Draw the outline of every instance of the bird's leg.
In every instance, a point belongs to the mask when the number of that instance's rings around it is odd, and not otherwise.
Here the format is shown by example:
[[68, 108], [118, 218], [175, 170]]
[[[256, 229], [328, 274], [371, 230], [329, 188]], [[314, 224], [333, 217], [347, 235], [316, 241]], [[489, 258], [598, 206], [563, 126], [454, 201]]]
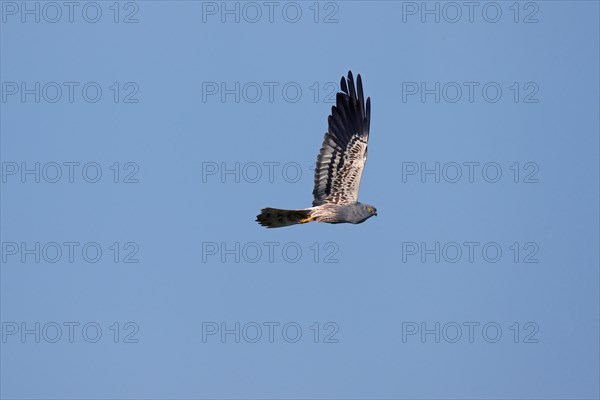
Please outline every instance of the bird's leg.
[[300, 224], [310, 222], [314, 220], [316, 218], [313, 216], [309, 216], [309, 217], [301, 219], [297, 222]]

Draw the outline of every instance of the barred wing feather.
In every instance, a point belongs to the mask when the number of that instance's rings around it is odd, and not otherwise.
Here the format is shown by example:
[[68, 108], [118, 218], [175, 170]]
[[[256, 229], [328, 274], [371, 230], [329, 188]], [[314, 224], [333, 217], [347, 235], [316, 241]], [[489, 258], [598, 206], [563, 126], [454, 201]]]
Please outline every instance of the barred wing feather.
[[365, 105], [361, 76], [357, 76], [357, 92], [352, 74], [350, 71], [347, 79], [342, 78], [341, 83], [342, 92], [337, 93], [336, 102], [328, 119], [328, 131], [325, 135], [322, 147], [317, 158], [315, 174], [313, 196], [313, 206], [329, 203], [344, 205], [357, 203], [360, 183], [367, 156], [367, 150], [370, 122], [370, 98], [367, 98]]

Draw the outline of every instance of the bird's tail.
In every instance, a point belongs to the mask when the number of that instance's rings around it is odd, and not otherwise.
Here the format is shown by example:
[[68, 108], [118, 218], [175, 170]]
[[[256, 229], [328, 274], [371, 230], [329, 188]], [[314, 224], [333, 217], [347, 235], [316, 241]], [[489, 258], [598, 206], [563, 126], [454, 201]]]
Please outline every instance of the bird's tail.
[[309, 222], [313, 220], [311, 213], [312, 209], [294, 210], [289, 210], [270, 208], [264, 208], [257, 217], [256, 221], [263, 226], [270, 228], [275, 228], [288, 226], [297, 224], [301, 224]]

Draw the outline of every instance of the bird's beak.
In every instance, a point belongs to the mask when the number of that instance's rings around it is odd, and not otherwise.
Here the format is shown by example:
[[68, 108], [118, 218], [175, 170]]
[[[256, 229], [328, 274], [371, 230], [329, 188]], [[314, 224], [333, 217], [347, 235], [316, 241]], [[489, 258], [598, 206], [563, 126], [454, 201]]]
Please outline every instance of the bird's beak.
[[373, 214], [376, 216], [379, 214], [376, 212]]

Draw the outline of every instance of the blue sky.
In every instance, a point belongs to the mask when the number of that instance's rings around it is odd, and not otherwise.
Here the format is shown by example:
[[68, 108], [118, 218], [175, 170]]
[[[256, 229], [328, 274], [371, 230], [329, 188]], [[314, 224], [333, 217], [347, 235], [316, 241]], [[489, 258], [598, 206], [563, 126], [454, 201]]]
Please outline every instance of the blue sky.
[[[4, 398], [572, 398], [599, 398], [599, 351], [599, 135], [599, 3], [590, 1], [476, 2], [471, 6], [453, 2], [258, 2], [142, 1], [81, 3], [2, 2], [0, 31], [1, 287], [0, 396]], [[368, 158], [359, 199], [376, 206], [380, 215], [360, 225], [309, 224], [277, 230], [262, 229], [254, 220], [261, 207], [300, 208], [311, 206], [314, 164], [340, 77], [350, 70], [361, 75], [373, 108]]]

